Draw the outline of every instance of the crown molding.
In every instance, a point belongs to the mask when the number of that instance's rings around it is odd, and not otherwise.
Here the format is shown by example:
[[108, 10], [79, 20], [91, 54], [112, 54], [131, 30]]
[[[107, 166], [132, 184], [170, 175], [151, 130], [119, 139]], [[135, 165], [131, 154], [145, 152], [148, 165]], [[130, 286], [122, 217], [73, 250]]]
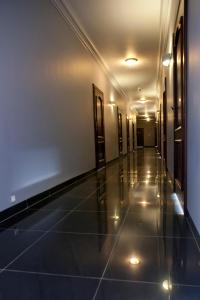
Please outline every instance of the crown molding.
[[51, 0], [51, 2], [73, 31], [77, 37], [84, 47], [88, 50], [95, 60], [99, 65], [109, 80], [112, 85], [121, 95], [122, 96], [128, 98], [127, 95], [111, 72], [108, 66], [95, 46], [82, 26], [78, 21], [73, 12], [71, 7], [67, 3], [62, 0]]

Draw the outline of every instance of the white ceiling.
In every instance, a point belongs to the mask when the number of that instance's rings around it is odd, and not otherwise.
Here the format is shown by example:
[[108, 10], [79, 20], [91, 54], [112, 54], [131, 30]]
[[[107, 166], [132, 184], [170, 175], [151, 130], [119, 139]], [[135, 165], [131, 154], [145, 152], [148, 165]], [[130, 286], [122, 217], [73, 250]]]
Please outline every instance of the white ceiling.
[[[63, 0], [69, 8], [70, 6], [73, 14], [85, 31], [97, 49], [113, 75], [127, 96], [128, 102], [130, 102], [130, 107], [136, 108], [140, 112], [146, 112], [155, 110], [155, 101], [157, 101], [157, 93], [156, 89], [157, 71], [159, 48], [160, 24], [161, 0]], [[123, 61], [128, 57], [135, 57], [139, 60], [137, 64], [131, 67], [126, 65]], [[137, 102], [143, 95], [148, 101], [144, 104]], [[138, 87], [142, 88], [142, 92], [138, 92]]]

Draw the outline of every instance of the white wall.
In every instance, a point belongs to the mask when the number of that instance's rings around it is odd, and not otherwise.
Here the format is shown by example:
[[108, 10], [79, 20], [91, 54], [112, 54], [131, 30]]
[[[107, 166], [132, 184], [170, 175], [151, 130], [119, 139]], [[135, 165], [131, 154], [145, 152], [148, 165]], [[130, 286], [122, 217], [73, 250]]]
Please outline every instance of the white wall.
[[49, 0], [20, 0], [16, 1], [8, 0], [0, 2], [0, 38], [1, 42], [0, 61], [0, 97], [1, 101], [0, 120], [0, 131], [1, 135], [0, 144], [0, 192], [0, 211], [10, 207], [10, 195], [15, 194], [18, 203], [23, 200], [82, 173], [89, 171], [95, 167], [92, 83], [96, 85], [104, 92], [105, 102], [106, 157], [108, 161], [118, 157], [118, 146], [116, 116], [116, 110], [107, 105], [111, 96], [117, 101], [122, 102], [120, 96], [111, 85], [107, 78], [91, 55], [84, 47]]
[[199, 202], [200, 194], [200, 141], [199, 137], [200, 127], [200, 54], [200, 20], [199, 16], [200, 6], [200, 0], [189, 0], [188, 3], [188, 79], [187, 86], [188, 90], [187, 101], [187, 136], [187, 153], [188, 157], [187, 162], [187, 183], [188, 205], [188, 209], [191, 216], [200, 234], [200, 200]]

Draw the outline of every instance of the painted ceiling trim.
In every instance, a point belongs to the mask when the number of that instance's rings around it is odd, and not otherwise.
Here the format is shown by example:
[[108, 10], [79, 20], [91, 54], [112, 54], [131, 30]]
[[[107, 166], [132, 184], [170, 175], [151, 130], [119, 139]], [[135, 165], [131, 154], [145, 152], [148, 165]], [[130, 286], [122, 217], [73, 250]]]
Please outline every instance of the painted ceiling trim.
[[111, 83], [118, 92], [124, 97], [128, 99], [128, 97], [124, 90], [122, 89], [120, 85], [116, 79], [113, 75], [108, 66], [95, 46], [83, 28], [73, 14], [69, 6], [68, 6], [61, 0], [51, 0], [52, 3], [57, 10], [74, 32], [82, 44], [92, 55], [95, 60], [100, 66]]

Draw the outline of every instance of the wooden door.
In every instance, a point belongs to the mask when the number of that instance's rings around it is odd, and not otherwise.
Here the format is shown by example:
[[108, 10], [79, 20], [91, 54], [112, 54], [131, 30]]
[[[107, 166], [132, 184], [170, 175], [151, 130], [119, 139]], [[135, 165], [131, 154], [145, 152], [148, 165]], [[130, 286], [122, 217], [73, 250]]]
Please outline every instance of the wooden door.
[[165, 89], [163, 93], [163, 156], [165, 161], [166, 169], [167, 167], [167, 90], [166, 77], [165, 80]]
[[133, 152], [135, 148], [135, 129], [133, 121], [132, 124], [132, 138]]
[[144, 128], [137, 128], [137, 146], [140, 147], [144, 147]]
[[184, 42], [183, 17], [181, 17], [180, 22], [176, 31], [174, 38], [174, 169], [175, 187], [175, 191], [184, 191], [184, 187], [185, 159], [185, 117], [184, 119], [185, 111], [185, 100], [184, 89], [185, 73], [184, 68], [185, 70], [184, 63]]
[[96, 162], [96, 168], [99, 169], [105, 166], [105, 140], [104, 121], [104, 97], [102, 92], [94, 85], [93, 86], [93, 94], [94, 114], [94, 124], [95, 138], [95, 142]]
[[118, 111], [117, 110], [118, 116], [118, 143], [119, 151], [119, 155], [120, 157], [123, 153], [123, 143], [122, 128], [122, 114]]
[[129, 124], [129, 120], [130, 119], [126, 118], [126, 122], [127, 136], [127, 153], [131, 152], [130, 151], [130, 133]]

